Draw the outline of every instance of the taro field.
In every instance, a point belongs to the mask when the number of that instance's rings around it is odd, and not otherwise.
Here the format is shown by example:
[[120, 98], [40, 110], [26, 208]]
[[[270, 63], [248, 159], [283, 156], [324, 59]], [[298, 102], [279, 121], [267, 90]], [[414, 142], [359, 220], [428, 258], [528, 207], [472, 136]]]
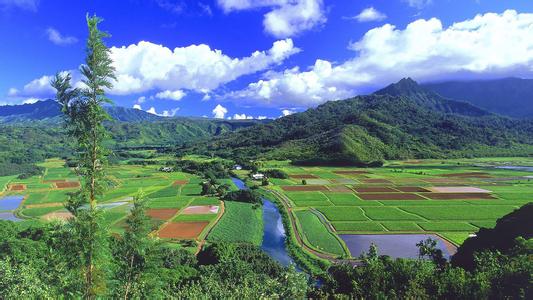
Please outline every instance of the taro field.
[[338, 255], [348, 252], [341, 236], [356, 234], [428, 234], [435, 235], [451, 245], [458, 246], [468, 237], [483, 227], [490, 228], [495, 226], [497, 219], [533, 200], [533, 168], [500, 168], [504, 166], [533, 166], [533, 159], [501, 158], [495, 159], [450, 160], [426, 160], [391, 162], [380, 168], [320, 167], [300, 167], [290, 165], [286, 162], [270, 161], [263, 167], [281, 169], [290, 175], [288, 179], [270, 179], [270, 184], [267, 188], [277, 191], [288, 204], [290, 212], [297, 220], [298, 228], [307, 246], [322, 252]]
[[[147, 215], [150, 219], [153, 227], [153, 234], [169, 241], [177, 241], [182, 240], [199, 241], [203, 240], [224, 212], [224, 205], [217, 197], [200, 196], [201, 186], [201, 179], [193, 175], [180, 172], [161, 172], [158, 165], [145, 166], [133, 165], [113, 165], [108, 168], [109, 188], [105, 195], [98, 200], [98, 206], [104, 210], [104, 217], [105, 223], [112, 232], [122, 232], [126, 225], [126, 218], [132, 205], [133, 196], [141, 189], [147, 200]], [[39, 165], [45, 168], [44, 175], [18, 180], [16, 176], [0, 177], [0, 218], [18, 221], [28, 225], [37, 222], [63, 221], [73, 216], [62, 206], [69, 195], [80, 187], [78, 178], [71, 169], [65, 167], [65, 161], [58, 159], [50, 159]], [[231, 189], [237, 188], [232, 184]]]

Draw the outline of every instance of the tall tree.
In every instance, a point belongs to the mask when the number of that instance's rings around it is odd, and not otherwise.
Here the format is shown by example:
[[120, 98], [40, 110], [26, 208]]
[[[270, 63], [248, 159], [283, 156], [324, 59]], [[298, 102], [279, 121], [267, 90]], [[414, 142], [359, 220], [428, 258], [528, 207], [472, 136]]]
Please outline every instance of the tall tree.
[[[84, 297], [89, 298], [94, 298], [102, 287], [103, 282], [102, 277], [103, 271], [95, 267], [105, 247], [105, 237], [99, 220], [100, 214], [97, 208], [97, 197], [103, 194], [105, 185], [105, 173], [106, 157], [109, 151], [104, 147], [103, 142], [108, 135], [102, 123], [110, 118], [103, 108], [103, 104], [112, 102], [105, 95], [105, 89], [112, 89], [112, 79], [116, 79], [109, 50], [102, 40], [110, 35], [99, 30], [98, 26], [102, 19], [95, 16], [89, 18], [88, 14], [86, 18], [89, 32], [89, 36], [87, 40], [85, 64], [80, 67], [80, 72], [83, 76], [81, 88], [72, 88], [70, 74], [60, 73], [52, 80], [51, 84], [57, 91], [57, 100], [62, 106], [69, 135], [75, 139], [79, 157], [76, 170], [80, 176], [82, 184], [81, 190], [68, 200], [66, 206], [76, 217], [71, 223], [74, 241], [76, 246], [72, 254], [79, 256], [79, 262], [84, 278]], [[80, 209], [84, 203], [89, 203], [89, 209]]]

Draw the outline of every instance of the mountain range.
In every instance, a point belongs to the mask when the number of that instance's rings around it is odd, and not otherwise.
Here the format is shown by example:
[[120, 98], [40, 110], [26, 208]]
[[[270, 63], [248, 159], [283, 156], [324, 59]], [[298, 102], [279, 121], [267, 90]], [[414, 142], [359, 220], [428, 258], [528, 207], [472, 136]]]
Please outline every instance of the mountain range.
[[533, 118], [533, 79], [509, 78], [502, 79], [463, 81], [454, 81], [426, 84], [422, 86], [437, 93], [444, 97], [465, 101], [489, 111], [502, 115], [519, 118]]
[[290, 159], [297, 163], [308, 164], [328, 164], [379, 165], [385, 160], [415, 158], [435, 158], [477, 156], [533, 155], [533, 120], [520, 120], [501, 116], [465, 102], [448, 99], [425, 87], [419, 85], [412, 79], [406, 78], [372, 94], [339, 101], [331, 101], [312, 109], [276, 120], [268, 124], [261, 124], [217, 137], [209, 141], [191, 146], [182, 152], [215, 153], [222, 156], [239, 157], [258, 157], [268, 159]]
[[[470, 95], [482, 95], [482, 88], [465, 91], [455, 87], [457, 83], [445, 83], [420, 85], [410, 78], [405, 78], [371, 94], [338, 101], [330, 101], [315, 108], [271, 121], [243, 120], [228, 120], [182, 117], [165, 118], [130, 108], [107, 106], [106, 110], [114, 121], [105, 123], [112, 135], [111, 147], [166, 146], [178, 147], [180, 153], [201, 153], [232, 157], [276, 159], [291, 159], [297, 163], [322, 164], [378, 165], [385, 160], [393, 159], [509, 155], [533, 155], [533, 120], [521, 119], [504, 116], [508, 111], [499, 106], [493, 109], [487, 104], [484, 108], [461, 99], [471, 99]], [[64, 153], [66, 143], [61, 124], [61, 113], [59, 105], [53, 99], [29, 104], [10, 106], [0, 106], [0, 140], [5, 142], [4, 147], [0, 146], [0, 150], [8, 154], [19, 148], [19, 155], [0, 156], [0, 163], [18, 161], [22, 152], [32, 151], [31, 157], [39, 158]], [[522, 103], [533, 96], [533, 80], [502, 79], [493, 85], [506, 85], [509, 80], [524, 87], [507, 102], [518, 103], [527, 111], [529, 104]], [[499, 103], [506, 103], [505, 93], [500, 92], [493, 95], [493, 100], [499, 95]], [[469, 82], [476, 86], [486, 86], [486, 82]]]

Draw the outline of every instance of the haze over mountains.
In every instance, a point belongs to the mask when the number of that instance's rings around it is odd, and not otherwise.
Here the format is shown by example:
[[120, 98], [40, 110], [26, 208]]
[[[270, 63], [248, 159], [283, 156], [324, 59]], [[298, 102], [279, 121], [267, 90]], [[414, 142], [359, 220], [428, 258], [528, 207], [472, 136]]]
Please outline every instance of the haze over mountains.
[[437, 83], [423, 84], [424, 87], [434, 91], [443, 96], [448, 98], [465, 101], [489, 111], [503, 115], [520, 118], [533, 118], [533, 79], [507, 78], [502, 79], [465, 81], [453, 81]]

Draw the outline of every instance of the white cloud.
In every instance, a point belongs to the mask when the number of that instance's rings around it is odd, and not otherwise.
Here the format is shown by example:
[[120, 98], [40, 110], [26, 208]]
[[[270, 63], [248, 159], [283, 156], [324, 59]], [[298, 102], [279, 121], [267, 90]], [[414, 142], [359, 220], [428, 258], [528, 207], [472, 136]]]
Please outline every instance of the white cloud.
[[38, 0], [0, 0], [0, 9], [7, 9], [12, 7], [32, 11], [34, 12], [37, 11], [38, 5], [40, 1]]
[[373, 7], [368, 7], [360, 12], [357, 16], [353, 17], [359, 22], [366, 22], [377, 21], [381, 21], [387, 18], [385, 14], [380, 12]]
[[62, 35], [59, 31], [51, 27], [46, 30], [46, 32], [49, 40], [53, 43], [61, 46], [68, 45], [76, 43], [78, 39], [72, 36], [66, 36]]
[[140, 104], [135, 104], [134, 103], [133, 108], [138, 110], [142, 110], [142, 108]]
[[256, 51], [248, 57], [240, 58], [233, 58], [223, 54], [221, 50], [211, 49], [208, 45], [202, 44], [176, 48], [172, 50], [166, 47], [143, 41], [126, 47], [111, 47], [111, 53], [118, 79], [111, 93], [116, 94], [126, 94], [134, 92], [143, 92], [151, 89], [168, 90], [176, 90], [185, 89], [203, 92], [210, 91], [243, 75], [251, 74], [268, 68], [279, 63], [301, 50], [295, 47], [291, 38], [274, 42], [272, 48], [266, 51]]
[[[115, 95], [124, 95], [155, 90], [163, 91], [162, 97], [167, 91], [173, 92], [172, 99], [176, 99], [182, 89], [195, 91], [206, 94], [223, 84], [234, 80], [241, 76], [255, 73], [264, 70], [281, 63], [290, 56], [300, 51], [290, 38], [274, 42], [271, 48], [265, 51], [256, 51], [246, 58], [233, 58], [223, 54], [221, 50], [212, 49], [207, 45], [203, 44], [176, 48], [172, 50], [166, 47], [143, 41], [124, 47], [114, 47], [110, 48], [116, 71], [117, 80], [109, 93]], [[18, 94], [28, 96], [51, 97], [56, 93], [49, 83], [53, 76], [45, 75], [28, 83]], [[72, 75], [74, 84], [78, 88], [81, 84], [79, 71], [69, 71]]]
[[282, 116], [287, 116], [292, 114], [296, 112], [294, 110], [284, 109], [280, 112], [282, 112]]
[[434, 1], [430, 0], [402, 0], [405, 2], [410, 6], [415, 8], [420, 9], [424, 8], [424, 7], [429, 5]]
[[186, 94], [186, 93], [181, 90], [172, 91], [168, 90], [165, 90], [165, 91], [157, 93], [155, 96], [156, 98], [163, 99], [169, 99], [173, 100], [178, 101], [183, 98]]
[[42, 99], [36, 98], [29, 98], [25, 100], [21, 103], [26, 104], [33, 104], [41, 100]]
[[249, 101], [259, 101], [263, 104], [281, 107], [291, 105], [304, 107], [313, 106], [323, 102], [355, 95], [362, 89], [370, 86], [379, 87], [409, 76], [421, 81], [440, 80], [463, 78], [481, 78], [528, 74], [533, 71], [533, 39], [523, 38], [531, 35], [533, 28], [533, 14], [527, 13], [520, 14], [511, 9], [500, 14], [490, 13], [476, 16], [472, 19], [455, 23], [445, 29], [440, 20], [433, 18], [428, 20], [420, 19], [408, 24], [404, 30], [389, 24], [369, 30], [360, 40], [350, 45], [350, 49], [355, 51], [354, 57], [339, 64], [319, 59], [306, 71], [301, 71], [297, 68], [289, 69], [282, 72], [270, 72], [267, 78], [250, 84], [242, 90], [229, 93], [224, 97]]
[[237, 120], [254, 119], [253, 116], [249, 116], [243, 113], [244, 114], [234, 114], [232, 118], [232, 119]]
[[263, 24], [265, 31], [274, 36], [280, 38], [293, 36], [303, 31], [309, 30], [326, 22], [325, 13], [322, 0], [218, 0], [218, 3], [226, 13], [234, 11], [247, 10], [265, 7], [272, 9], [264, 15]]
[[257, 119], [260, 120], [264, 120], [268, 118], [269, 117], [263, 116], [258, 116]]
[[211, 111], [214, 117], [214, 118], [223, 119], [227, 113], [228, 112], [227, 109], [219, 104]]
[[146, 101], [146, 97], [145, 96], [140, 96], [137, 100], [136, 102], [137, 104], [141, 104], [145, 102]]
[[[147, 112], [151, 114], [163, 117], [174, 117], [179, 109], [180, 108], [177, 108], [169, 110], [163, 110], [163, 112], [158, 114], [155, 108], [156, 107], [149, 107], [151, 108], [146, 111]], [[140, 109], [140, 105], [134, 105], [134, 108], [136, 108]]]

